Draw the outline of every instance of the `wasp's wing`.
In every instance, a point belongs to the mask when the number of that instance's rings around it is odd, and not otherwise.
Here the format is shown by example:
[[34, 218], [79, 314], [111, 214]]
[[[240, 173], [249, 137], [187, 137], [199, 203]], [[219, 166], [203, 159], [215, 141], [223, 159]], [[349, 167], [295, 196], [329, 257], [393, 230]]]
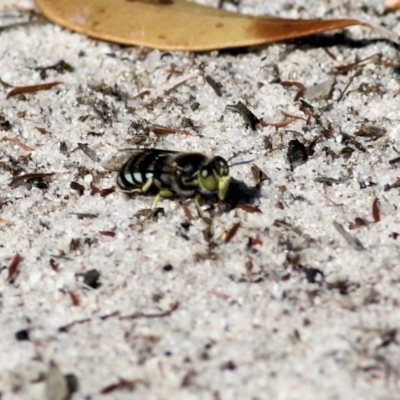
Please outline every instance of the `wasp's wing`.
[[126, 164], [129, 159], [143, 151], [144, 150], [130, 149], [123, 149], [102, 163], [102, 167], [108, 170], [113, 171], [120, 171], [125, 164]]

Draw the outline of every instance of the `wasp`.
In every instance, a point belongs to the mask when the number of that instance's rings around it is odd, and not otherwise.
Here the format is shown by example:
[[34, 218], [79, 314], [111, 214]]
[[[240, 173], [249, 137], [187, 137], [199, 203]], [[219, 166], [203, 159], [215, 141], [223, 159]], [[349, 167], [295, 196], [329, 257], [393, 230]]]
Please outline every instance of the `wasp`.
[[221, 202], [225, 200], [230, 182], [228, 161], [219, 156], [211, 157], [201, 153], [193, 152], [182, 152], [154, 149], [149, 150], [123, 150], [108, 161], [102, 164], [104, 168], [113, 171], [118, 171], [116, 182], [118, 190], [125, 193], [156, 194], [146, 219], [154, 215], [160, 198], [169, 197], [194, 198], [194, 202], [199, 215], [203, 219], [208, 222], [210, 221], [205, 217], [200, 204], [202, 197], [216, 194]]

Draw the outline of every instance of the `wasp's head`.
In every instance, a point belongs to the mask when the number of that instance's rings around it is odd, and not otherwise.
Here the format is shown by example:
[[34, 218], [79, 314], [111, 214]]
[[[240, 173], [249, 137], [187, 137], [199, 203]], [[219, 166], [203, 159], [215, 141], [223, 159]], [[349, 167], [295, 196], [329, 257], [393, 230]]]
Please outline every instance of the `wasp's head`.
[[229, 175], [229, 167], [226, 161], [221, 157], [217, 156], [213, 158], [208, 163], [200, 169], [199, 178], [199, 182], [201, 187], [207, 191], [212, 192], [217, 192], [219, 200], [224, 200], [229, 187], [230, 180]]

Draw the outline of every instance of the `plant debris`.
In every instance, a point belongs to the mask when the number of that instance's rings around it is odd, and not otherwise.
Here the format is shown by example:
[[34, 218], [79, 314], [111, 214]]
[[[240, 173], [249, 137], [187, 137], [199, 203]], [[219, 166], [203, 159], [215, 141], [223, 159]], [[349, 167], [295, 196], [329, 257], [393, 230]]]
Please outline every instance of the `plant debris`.
[[259, 122], [259, 120], [243, 103], [239, 101], [236, 105], [228, 105], [227, 104], [226, 109], [236, 112], [243, 116], [253, 131], [256, 130], [256, 126]]
[[[121, 44], [145, 46], [165, 50], [204, 51], [225, 48], [241, 47], [269, 43], [301, 37], [336, 29], [340, 29], [354, 25], [361, 25], [370, 26], [368, 23], [354, 19], [343, 19], [329, 20], [313, 19], [309, 20], [283, 19], [265, 16], [251, 16], [210, 7], [182, 0], [166, 1], [136, 1], [116, 0], [111, 3], [99, 0], [83, 3], [79, 0], [71, 0], [67, 2], [62, 2], [54, 0], [36, 0], [37, 4], [45, 16], [51, 20], [65, 27], [98, 39], [113, 41]], [[85, 15], [85, 18], [76, 18], [77, 15]], [[141, 26], [140, 30], [136, 30], [136, 26]], [[390, 37], [390, 33], [385, 34]]]
[[320, 277], [322, 281], [324, 278], [324, 274], [320, 269], [316, 268], [308, 268], [300, 265], [297, 267], [301, 270], [300, 271], [304, 273], [308, 282], [313, 284], [315, 283], [319, 283], [317, 279]]
[[263, 212], [257, 207], [249, 204], [238, 203], [235, 208], [240, 209], [246, 212], [251, 213], [259, 213]]
[[225, 237], [224, 240], [226, 243], [229, 243], [236, 234], [241, 224], [239, 223], [241, 222], [238, 222], [234, 224], [228, 232]]
[[9, 185], [11, 188], [15, 188], [24, 182], [35, 179], [49, 177], [54, 175], [56, 173], [32, 173], [28, 174], [22, 175], [16, 177], [10, 181]]
[[128, 390], [133, 390], [139, 384], [144, 384], [144, 381], [140, 379], [130, 380], [119, 379], [117, 383], [107, 386], [100, 391], [100, 394], [108, 394], [114, 392], [114, 391], [123, 389]]
[[99, 281], [100, 275], [100, 273], [95, 269], [91, 269], [84, 274], [83, 278], [83, 283], [88, 286], [94, 289], [96, 289], [100, 287], [101, 285]]
[[40, 84], [28, 86], [22, 86], [13, 88], [10, 92], [7, 93], [6, 98], [7, 99], [8, 99], [13, 96], [21, 94], [30, 93], [44, 90], [48, 90], [54, 87], [63, 83], [64, 82], [56, 81], [55, 82], [51, 82], [43, 84]]
[[375, 223], [379, 222], [381, 220], [380, 216], [379, 203], [379, 199], [377, 198], [375, 198], [373, 202], [372, 208], [372, 212], [373, 218]]
[[222, 90], [221, 92], [222, 85], [214, 80], [210, 75], [206, 75], [205, 77], [205, 81], [210, 85], [218, 97], [221, 97], [222, 95]]
[[292, 168], [300, 165], [306, 162], [308, 158], [308, 156], [306, 148], [303, 143], [296, 139], [294, 139], [289, 141], [288, 146], [287, 154], [287, 158]]
[[98, 194], [102, 197], [104, 197], [110, 194], [115, 192], [115, 187], [100, 189], [95, 186], [93, 182], [90, 183], [90, 188], [93, 194]]
[[11, 142], [17, 145], [25, 150], [30, 152], [34, 150], [35, 149], [19, 141], [18, 139], [6, 137], [3, 137], [0, 141], [2, 140]]
[[86, 143], [78, 143], [78, 147], [91, 159], [95, 162], [98, 162], [99, 160], [99, 159], [96, 154], [92, 149], [90, 149]]
[[118, 319], [123, 320], [129, 319], [148, 318], [160, 318], [165, 317], [171, 315], [174, 311], [178, 309], [179, 305], [179, 302], [175, 302], [177, 303], [172, 304], [169, 310], [166, 311], [161, 313], [155, 314], [148, 314], [141, 312], [137, 312], [131, 315], [126, 316], [122, 316]]
[[46, 72], [49, 70], [53, 70], [57, 72], [57, 73], [64, 74], [67, 72], [74, 72], [75, 69], [68, 63], [63, 60], [60, 60], [60, 61], [53, 65], [45, 67], [36, 67], [35, 69], [36, 71], [40, 71], [40, 77], [45, 80], [47, 76]]
[[359, 251], [364, 250], [364, 246], [362, 244], [359, 240], [359, 239], [353, 236], [345, 230], [343, 226], [339, 223], [335, 221], [334, 220], [333, 224], [335, 228], [342, 236], [347, 242], [350, 246]]
[[16, 253], [11, 262], [8, 268], [8, 275], [6, 279], [6, 282], [10, 282], [13, 277], [15, 274], [22, 258], [20, 254], [18, 253]]
[[251, 169], [251, 173], [252, 171], [253, 178], [256, 184], [257, 189], [260, 189], [262, 185], [263, 182], [270, 179], [256, 164], [252, 164]]
[[70, 188], [77, 191], [81, 197], [84, 193], [85, 187], [77, 182], [73, 181], [71, 182], [70, 183]]

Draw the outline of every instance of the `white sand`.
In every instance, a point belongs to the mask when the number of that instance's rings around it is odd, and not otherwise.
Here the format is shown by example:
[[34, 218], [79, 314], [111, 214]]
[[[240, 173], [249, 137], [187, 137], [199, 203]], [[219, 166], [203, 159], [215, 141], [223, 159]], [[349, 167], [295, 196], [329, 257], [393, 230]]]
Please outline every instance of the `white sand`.
[[[108, 398], [123, 399], [398, 399], [400, 348], [396, 336], [400, 315], [400, 246], [399, 189], [383, 190], [399, 178], [399, 164], [388, 164], [400, 151], [399, 53], [397, 48], [361, 27], [346, 29], [343, 40], [293, 42], [260, 47], [249, 52], [169, 53], [97, 42], [49, 23], [38, 23], [0, 31], [0, 79], [16, 86], [61, 80], [63, 84], [46, 91], [4, 99], [9, 88], [1, 87], [0, 113], [10, 124], [10, 131], [0, 131], [1, 137], [15, 138], [34, 149], [31, 153], [8, 141], [0, 141], [0, 263], [0, 398], [5, 399], [43, 399], [50, 359], [55, 361], [62, 372], [76, 374], [80, 387], [73, 399], [106, 398], [99, 391], [121, 380], [141, 380], [133, 391], [121, 389], [108, 393]], [[102, 160], [129, 146], [136, 132], [130, 125], [137, 120], [178, 128], [185, 116], [193, 121], [192, 135], [149, 136], [143, 145], [165, 149], [195, 150], [228, 158], [240, 150], [238, 161], [252, 159], [270, 178], [251, 202], [263, 212], [255, 215], [239, 209], [213, 217], [212, 250], [202, 234], [207, 225], [196, 217], [185, 230], [186, 217], [179, 203], [169, 199], [159, 202], [166, 215], [139, 227], [136, 212], [151, 205], [151, 197], [129, 197], [117, 192], [105, 197], [90, 194], [90, 181], [100, 188], [112, 187], [115, 176], [101, 168]], [[332, 69], [374, 55], [380, 54], [363, 67], [342, 99], [337, 101], [355, 71], [337, 76], [331, 99], [314, 104], [319, 118], [299, 119], [284, 128], [260, 127], [251, 132], [241, 116], [224, 108], [241, 100], [260, 118], [272, 123], [284, 120], [281, 111], [307, 118], [293, 99], [297, 89], [282, 86], [277, 79], [299, 81], [308, 86], [328, 80]], [[383, 15], [383, 1], [278, 1], [261, 6], [257, 0], [247, 0], [238, 9], [247, 13], [269, 13], [290, 17], [351, 16], [374, 22], [400, 34], [399, 11]], [[341, 133], [353, 136], [359, 128], [372, 125], [386, 130], [386, 134], [374, 142], [365, 137], [354, 137], [367, 151], [356, 149], [348, 160], [342, 156]], [[309, 161], [291, 171], [286, 155], [288, 142], [295, 138], [306, 144], [322, 134]], [[12, 190], [10, 164], [20, 175], [35, 172], [54, 173], [47, 190], [23, 184]], [[63, 59], [76, 69], [62, 75], [50, 69], [44, 82], [35, 68], [52, 65]], [[249, 164], [232, 168], [230, 175], [250, 188], [255, 187]], [[101, 288], [87, 290], [80, 275], [95, 267], [100, 273]], [[320, 269], [326, 277], [322, 283], [309, 283], [299, 266]], [[336, 221], [365, 248], [358, 252], [332, 225]], [[23, 257], [12, 283], [7, 281], [7, 268], [17, 252]], [[163, 314], [179, 302], [178, 308], [165, 317], [120, 319], [124, 315]], [[208, 74], [223, 85], [221, 98], [203, 79]], [[228, 244], [221, 239], [239, 220], [242, 226]], [[85, 142], [101, 162], [94, 161], [76, 147]], [[380, 222], [375, 223], [371, 209], [375, 198], [379, 199]], [[16, 341], [15, 332], [28, 328], [31, 341]], [[121, 95], [113, 96], [95, 90], [98, 85], [113, 87]], [[319, 176], [347, 180], [329, 185], [314, 181]], [[17, 1], [0, 0], [1, 11], [15, 8]], [[194, 78], [165, 96], [164, 91], [190, 76]], [[59, 333], [59, 327], [88, 318], [92, 319]], [[73, 180], [86, 188], [82, 196], [69, 186]], [[356, 217], [366, 220], [367, 225], [350, 231]], [[94, 213], [98, 217], [79, 219], [74, 213]], [[94, 111], [93, 104], [107, 114], [104, 120]], [[31, 0], [17, 3], [28, 9], [33, 7]], [[169, 75], [173, 64], [183, 75]], [[103, 236], [99, 231], [115, 231], [115, 237]], [[336, 57], [334, 61], [323, 48], [325, 44]], [[58, 265], [58, 273], [50, 267], [50, 258]], [[189, 107], [194, 101], [201, 103], [197, 111]], [[60, 142], [65, 142], [68, 152], [60, 152]], [[188, 202], [192, 215], [197, 215], [193, 202]], [[249, 247], [249, 237], [262, 241]], [[69, 291], [80, 301], [74, 307]], [[334, 151], [339, 158], [332, 158], [324, 148]], [[170, 272], [162, 270], [166, 263], [174, 266]], [[70, 247], [72, 239], [79, 239], [79, 245]], [[150, 95], [134, 98], [146, 89]], [[375, 183], [361, 190], [359, 184]], [[118, 312], [106, 320], [99, 317]], [[265, 148], [264, 141], [270, 141], [272, 148]]]

